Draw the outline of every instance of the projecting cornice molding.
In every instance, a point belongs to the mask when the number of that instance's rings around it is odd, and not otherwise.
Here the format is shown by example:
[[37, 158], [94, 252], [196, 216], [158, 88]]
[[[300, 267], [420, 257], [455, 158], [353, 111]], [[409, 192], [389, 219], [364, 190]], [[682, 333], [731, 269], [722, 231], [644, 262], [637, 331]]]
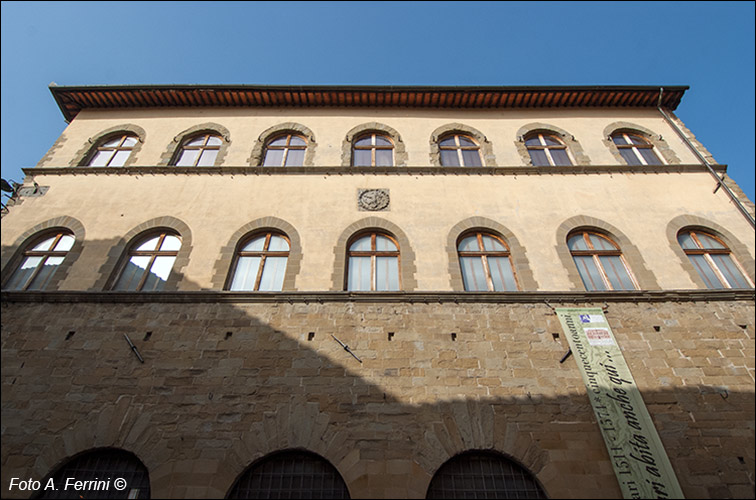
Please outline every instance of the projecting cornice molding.
[[593, 292], [420, 292], [352, 292], [342, 291], [306, 292], [242, 292], [220, 291], [151, 292], [81, 291], [2, 291], [2, 302], [13, 303], [215, 303], [316, 303], [340, 302], [428, 304], [433, 303], [485, 303], [508, 304], [543, 304], [551, 307], [609, 303], [738, 301], [755, 301], [756, 290], [708, 290], [625, 291]]
[[[31, 167], [22, 169], [25, 174], [33, 176], [44, 175], [221, 175], [329, 175], [364, 175], [369, 174], [384, 175], [563, 175], [629, 173], [657, 174], [709, 172], [705, 165], [697, 164], [662, 165], [584, 165], [539, 167], [527, 166], [466, 167], [411, 166], [403, 167], [355, 167], [351, 166], [275, 167], [230, 166], [210, 167], [146, 166], [118, 167]], [[716, 172], [724, 174], [727, 170], [727, 165], [711, 165]]]

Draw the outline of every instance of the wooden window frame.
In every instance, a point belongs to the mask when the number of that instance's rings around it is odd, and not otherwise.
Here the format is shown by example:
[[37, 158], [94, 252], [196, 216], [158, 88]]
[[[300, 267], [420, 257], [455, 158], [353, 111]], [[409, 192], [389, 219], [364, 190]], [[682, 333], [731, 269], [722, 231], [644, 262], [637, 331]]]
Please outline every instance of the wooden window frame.
[[[621, 150], [628, 149], [632, 151], [635, 156], [641, 163], [643, 165], [649, 166], [649, 164], [646, 160], [640, 153], [639, 149], [650, 149], [662, 165], [666, 164], [663, 158], [656, 152], [653, 144], [649, 142], [646, 138], [639, 134], [631, 131], [617, 131], [612, 133], [610, 138], [612, 143], [616, 146], [621, 156]], [[617, 136], [622, 136], [628, 144], [617, 144], [613, 139]], [[630, 140], [630, 135], [641, 140], [644, 144], [634, 144], [632, 140]]]
[[[49, 233], [34, 240], [27, 246], [27, 250], [24, 251], [18, 265], [11, 276], [10, 281], [24, 263], [28, 257], [43, 257], [36, 266], [34, 270], [24, 283], [22, 287], [14, 288], [14, 290], [27, 290], [30, 285], [34, 281], [46, 262], [51, 257], [60, 257], [65, 258], [71, 250], [61, 251], [55, 251], [54, 249], [58, 244], [63, 236], [70, 236], [75, 239], [73, 233], [62, 231], [55, 233]], [[44, 241], [48, 240], [54, 234], [54, 240], [50, 247], [51, 250], [31, 250], [37, 245]], [[58, 266], [63, 265], [63, 261]]]
[[[601, 262], [599, 257], [604, 256], [618, 256], [636, 290], [640, 290], [640, 287], [618, 244], [606, 235], [595, 231], [583, 230], [579, 230], [568, 233], [567, 241], [577, 234], [582, 234], [583, 240], [586, 244], [589, 250], [575, 250], [569, 249], [574, 262], [577, 268], [578, 262], [573, 258], [577, 256], [591, 256], [595, 266], [598, 270], [607, 291], [615, 291]], [[594, 235], [608, 242], [615, 247], [615, 250], [598, 250], [594, 248], [589, 235]], [[598, 291], [599, 289], [594, 287], [589, 291]], [[581, 279], [584, 276], [579, 272]], [[590, 273], [587, 274], [590, 280]]]
[[[530, 150], [543, 150], [547, 158], [549, 165], [536, 165], [531, 155], [531, 162], [535, 166], [557, 166], [550, 150], [555, 150], [560, 149], [564, 150], [570, 162], [570, 166], [575, 164], [568, 147], [557, 135], [549, 133], [539, 132], [534, 132], [527, 135], [522, 139], [528, 152], [530, 155]], [[557, 141], [561, 145], [548, 145], [545, 140], [545, 137], [549, 137]], [[534, 138], [538, 138], [540, 145], [528, 145], [527, 141]]]
[[[178, 238], [183, 246], [183, 242], [178, 234], [167, 231], [163, 231], [159, 233], [154, 233], [141, 237], [134, 243], [128, 253], [127, 257], [115, 282], [114, 287], [118, 284], [126, 267], [133, 257], [138, 256], [147, 256], [151, 258], [137, 286], [133, 291], [137, 292], [141, 291], [149, 275], [155, 260], [158, 257], [177, 257], [180, 250], [160, 250], [166, 236], [172, 236]], [[136, 250], [137, 247], [155, 237], [158, 234], [158, 241], [155, 247], [157, 250]], [[173, 273], [173, 265], [175, 265], [175, 259], [169, 271]]]
[[[234, 258], [234, 262], [232, 267], [233, 271], [229, 277], [226, 289], [230, 289], [238, 270], [238, 265], [240, 257], [261, 257], [257, 272], [253, 289], [244, 291], [259, 291], [259, 288], [267, 257], [287, 257], [287, 267], [291, 249], [291, 242], [288, 236], [280, 232], [274, 231], [268, 231], [266, 232], [258, 232], [243, 240], [239, 246]], [[283, 251], [270, 251], [269, 247], [272, 236], [277, 236], [283, 238], [287, 243], [289, 250]], [[245, 245], [265, 234], [263, 250], [259, 251], [245, 251], [241, 250]]]
[[[732, 287], [714, 260], [710, 255], [729, 255], [732, 262], [747, 282], [753, 287], [754, 285], [752, 281], [733, 254], [726, 243], [720, 238], [709, 232], [696, 230], [695, 229], [682, 231], [678, 235], [678, 239], [683, 234], [688, 234], [694, 242], [700, 248], [694, 249], [688, 249], [681, 247], [686, 256], [695, 255], [703, 255], [705, 260], [721, 283], [726, 288], [732, 288]], [[702, 234], [720, 243], [724, 248], [720, 249], [706, 248], [696, 234]], [[717, 287], [710, 287], [705, 274], [696, 269], [696, 270], [708, 288], [713, 289]], [[695, 263], [691, 260], [691, 264], [696, 268]]]
[[[289, 150], [300, 150], [306, 153], [307, 147], [307, 139], [304, 135], [295, 133], [281, 133], [283, 134], [278, 134], [270, 138], [266, 143], [263, 154], [262, 166], [271, 167], [285, 167], [288, 157]], [[269, 150], [283, 151], [282, 160], [281, 165], [266, 165], [267, 154]], [[287, 137], [285, 146], [271, 145], [271, 143], [283, 137]], [[291, 145], [291, 140], [295, 137], [302, 139], [306, 143], [303, 145]], [[304, 165], [304, 154], [303, 156], [303, 163]], [[304, 166], [302, 165], [295, 165], [298, 166]]]
[[[457, 240], [457, 250], [465, 291], [474, 291], [467, 289], [467, 284], [464, 279], [464, 272], [462, 272], [462, 257], [480, 257], [482, 261], [487, 283], [488, 291], [495, 291], [493, 280], [488, 261], [488, 257], [507, 257], [511, 268], [517, 289], [516, 291], [522, 290], [521, 288], [509, 247], [503, 238], [493, 233], [484, 231], [473, 231], [462, 234]], [[459, 245], [461, 241], [475, 234], [479, 251], [463, 251], [459, 250]], [[505, 251], [485, 250], [483, 243], [483, 236], [490, 237], [500, 242], [506, 250]]]
[[[453, 133], [449, 134], [446, 134], [438, 139], [439, 154], [439, 160], [443, 167], [443, 163], [441, 151], [456, 151], [459, 163], [459, 166], [466, 167], [462, 151], [477, 151], [481, 167], [484, 164], [482, 156], [479, 142], [470, 135], [461, 133]], [[464, 146], [460, 144], [460, 137], [463, 137], [469, 140], [475, 144], [475, 146]], [[445, 146], [440, 143], [450, 138], [454, 138], [455, 146]], [[477, 166], [469, 166], [473, 168]]]
[[[349, 291], [349, 273], [350, 269], [349, 262], [351, 257], [371, 257], [371, 288], [369, 291], [373, 292], [377, 291], [377, 266], [376, 268], [377, 257], [397, 257], [398, 286], [398, 290], [402, 290], [401, 261], [401, 248], [396, 238], [387, 233], [379, 231], [372, 231], [368, 232], [363, 232], [353, 236], [347, 243], [345, 283], [345, 290]], [[350, 248], [356, 241], [363, 238], [369, 234], [371, 238], [371, 249], [368, 251], [353, 251]], [[397, 251], [376, 250], [376, 244], [377, 236], [381, 236], [390, 240], [397, 247]], [[366, 291], [364, 290], [352, 290], [355, 291]]]
[[[192, 135], [184, 140], [172, 164], [173, 166], [177, 166], [185, 151], [190, 150], [196, 150], [200, 152], [195, 159], [193, 165], [182, 165], [182, 167], [195, 167], [197, 166], [205, 151], [216, 150], [216, 162], [217, 160], [217, 156], [223, 144], [223, 138], [217, 133], [208, 133]], [[189, 146], [188, 143], [197, 139], [204, 136], [203, 144]], [[210, 138], [217, 138], [222, 142], [218, 145], [209, 145], [207, 144]]]
[[[110, 167], [112, 161], [120, 151], [128, 151], [129, 155], [124, 162], [124, 165], [130, 156], [132, 154], [135, 144], [131, 146], [123, 146], [124, 141], [129, 138], [136, 139], [137, 143], [139, 142], [139, 137], [133, 134], [121, 134], [118, 145], [106, 147], [102, 145], [114, 140], [119, 135], [111, 136], [107, 139], [99, 141], [98, 145], [90, 154], [89, 158], [86, 162], [87, 166], [91, 166], [91, 164], [99, 152], [106, 151], [113, 151], [113, 153], [105, 165], [98, 166], [97, 168], [104, 167]], [[117, 167], [121, 167], [122, 165], [117, 165]]]
[[[355, 166], [355, 156], [354, 152], [357, 150], [364, 151], [370, 150], [371, 154], [371, 167], [376, 167], [376, 151], [381, 150], [391, 150], [391, 166], [395, 166], [395, 144], [392, 138], [388, 134], [377, 132], [367, 132], [361, 134], [354, 138], [352, 150], [352, 166]], [[357, 142], [368, 137], [371, 137], [371, 146], [363, 146], [357, 145]], [[390, 145], [376, 145], [376, 137], [383, 137], [391, 143]]]

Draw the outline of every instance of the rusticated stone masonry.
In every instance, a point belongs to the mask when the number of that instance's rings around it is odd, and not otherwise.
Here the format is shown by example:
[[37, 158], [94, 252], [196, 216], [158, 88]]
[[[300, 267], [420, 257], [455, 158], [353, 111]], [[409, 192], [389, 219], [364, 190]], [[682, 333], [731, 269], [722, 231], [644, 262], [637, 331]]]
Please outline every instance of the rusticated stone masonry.
[[[148, 467], [153, 497], [222, 497], [251, 462], [276, 450], [299, 448], [315, 452], [334, 465], [346, 482], [352, 498], [423, 498], [433, 473], [450, 457], [469, 449], [493, 449], [512, 457], [537, 477], [550, 498], [620, 498], [620, 491], [573, 357], [559, 363], [568, 348], [555, 314], [547, 304], [311, 302], [240, 303], [119, 303], [95, 302], [3, 302], [2, 342], [3, 408], [2, 487], [13, 477], [43, 478], [72, 455], [97, 447], [112, 446], [132, 452]], [[754, 461], [754, 303], [733, 301], [578, 304], [604, 308], [687, 497], [747, 497], [753, 493]], [[140, 364], [124, 338], [127, 334], [145, 360]], [[345, 352], [332, 335], [351, 347], [362, 363]], [[5, 497], [28, 496], [4, 490]]]

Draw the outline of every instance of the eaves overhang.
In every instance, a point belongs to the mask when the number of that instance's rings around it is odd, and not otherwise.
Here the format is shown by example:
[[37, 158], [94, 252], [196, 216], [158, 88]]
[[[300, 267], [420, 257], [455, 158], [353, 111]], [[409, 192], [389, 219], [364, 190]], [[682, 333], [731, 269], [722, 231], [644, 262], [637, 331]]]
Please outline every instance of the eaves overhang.
[[295, 86], [229, 85], [137, 85], [115, 86], [62, 86], [51, 85], [50, 90], [66, 120], [71, 121], [83, 109], [107, 110], [122, 109], [214, 107], [333, 107], [473, 109], [572, 108], [655, 108], [660, 105], [668, 110], [675, 110], [689, 86], [438, 86]]

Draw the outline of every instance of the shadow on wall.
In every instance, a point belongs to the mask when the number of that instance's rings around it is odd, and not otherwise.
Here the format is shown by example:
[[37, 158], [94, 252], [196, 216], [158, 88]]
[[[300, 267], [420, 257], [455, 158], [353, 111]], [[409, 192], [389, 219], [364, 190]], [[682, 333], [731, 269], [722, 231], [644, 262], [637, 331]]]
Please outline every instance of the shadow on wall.
[[[452, 456], [470, 449], [493, 449], [509, 455], [533, 473], [550, 497], [621, 497], [620, 491], [574, 360], [558, 363], [568, 344], [551, 336], [559, 322], [548, 307], [542, 305], [267, 302], [137, 302], [119, 302], [100, 293], [87, 302], [18, 302], [4, 298], [2, 305], [3, 426], [2, 469], [3, 489], [13, 477], [42, 479], [72, 456], [97, 446], [121, 448], [135, 454], [148, 467], [153, 497], [223, 497], [250, 463], [274, 451], [296, 448], [315, 452], [333, 464], [346, 481], [351, 497], [424, 497], [432, 475]], [[754, 449], [752, 390], [723, 393], [719, 387], [674, 385], [659, 378], [659, 390], [642, 392], [686, 496], [741, 496], [753, 493]], [[614, 305], [608, 320], [632, 322], [643, 316], [636, 305]], [[720, 339], [709, 338], [707, 349], [723, 349], [749, 333], [732, 331]], [[641, 387], [651, 378], [631, 352], [625, 354]], [[127, 334], [145, 361], [140, 363], [123, 336]], [[331, 335], [349, 345], [362, 363], [345, 351]], [[4, 496], [28, 497], [28, 492], [5, 491]], [[651, 330], [650, 321], [629, 327]], [[680, 307], [720, 307], [706, 303]]]

